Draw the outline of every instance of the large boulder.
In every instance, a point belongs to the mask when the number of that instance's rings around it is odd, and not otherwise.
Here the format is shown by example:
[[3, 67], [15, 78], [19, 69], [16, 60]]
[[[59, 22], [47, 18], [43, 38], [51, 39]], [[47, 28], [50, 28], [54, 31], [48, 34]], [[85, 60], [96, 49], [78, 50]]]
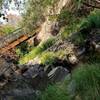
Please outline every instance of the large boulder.
[[58, 67], [57, 67], [51, 70], [48, 74], [49, 80], [52, 82], [56, 82], [63, 81], [65, 78], [69, 73], [69, 71], [67, 69], [60, 66]]
[[43, 77], [44, 71], [44, 67], [43, 69], [42, 65], [36, 64], [32, 66], [24, 73], [23, 72], [23, 76], [27, 78], [33, 78], [37, 76], [38, 75], [41, 77]]
[[30, 83], [34, 89], [40, 89], [44, 88], [47, 84], [48, 82], [48, 78], [46, 74], [42, 65], [36, 64], [37, 65], [32, 65], [34, 66], [30, 68], [24, 73], [23, 74], [24, 78], [29, 80], [30, 82]]

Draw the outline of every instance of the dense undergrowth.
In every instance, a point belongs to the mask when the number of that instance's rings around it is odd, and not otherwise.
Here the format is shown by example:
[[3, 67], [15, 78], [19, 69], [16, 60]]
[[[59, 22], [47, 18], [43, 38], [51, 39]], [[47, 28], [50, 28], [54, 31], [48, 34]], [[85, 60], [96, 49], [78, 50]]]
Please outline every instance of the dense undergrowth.
[[[85, 59], [85, 63], [77, 66], [77, 67], [73, 72], [72, 70], [72, 74], [69, 80], [59, 83], [61, 84], [52, 85], [48, 86], [44, 92], [43, 91], [40, 97], [41, 99], [39, 100], [51, 100], [52, 97], [52, 100], [85, 100], [99, 100], [100, 98], [100, 65], [100, 58], [99, 53], [95, 52], [96, 53], [91, 53], [91, 52], [87, 54]], [[75, 38], [74, 42], [77, 44], [83, 44], [88, 35], [92, 32], [90, 31], [97, 28], [100, 28], [100, 11], [96, 10], [94, 10], [94, 11], [90, 13], [90, 15], [81, 22], [79, 30], [80, 30], [79, 34], [75, 36], [78, 38], [74, 37]], [[45, 54], [44, 54], [42, 58], [42, 62], [46, 64], [51, 64], [54, 60], [56, 54], [55, 54], [51, 52], [49, 54], [49, 52]]]
[[3, 25], [2, 27], [1, 25], [0, 32], [0, 36], [6, 35], [5, 36], [13, 33], [13, 32], [16, 28], [14, 26], [10, 25]]
[[97, 63], [93, 64], [86, 64], [79, 66], [74, 70], [71, 77], [69, 79], [67, 75], [67, 77], [63, 82], [53, 85], [48, 86], [48, 87], [41, 95], [39, 100], [62, 100], [60, 99], [65, 100], [99, 100], [100, 98], [100, 68], [99, 64], [95, 64]]
[[48, 48], [52, 45], [54, 44], [55, 40], [54, 38], [51, 38], [46, 41], [40, 44], [36, 47], [33, 47], [33, 48], [29, 53], [24, 55], [25, 56], [21, 58], [19, 63], [21, 64], [25, 64], [26, 63], [30, 60], [34, 59], [37, 55], [39, 55]]

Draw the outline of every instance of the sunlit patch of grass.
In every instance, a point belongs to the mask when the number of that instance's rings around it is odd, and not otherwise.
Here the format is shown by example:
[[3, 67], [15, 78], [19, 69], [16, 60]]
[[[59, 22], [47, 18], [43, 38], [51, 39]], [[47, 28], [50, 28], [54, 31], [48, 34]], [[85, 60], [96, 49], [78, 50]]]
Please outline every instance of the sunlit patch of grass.
[[56, 58], [55, 53], [51, 52], [46, 52], [42, 54], [40, 59], [42, 64], [48, 65], [52, 65], [52, 64], [55, 60], [55, 56]]
[[46, 41], [42, 43], [35, 48], [32, 49], [34, 50], [32, 50], [27, 54], [20, 59], [19, 62], [20, 64], [24, 64], [28, 62], [28, 61], [33, 59], [38, 55], [39, 55], [48, 48], [54, 44], [55, 40], [54, 38], [51, 38]]
[[63, 59], [61, 60], [65, 59], [66, 55], [66, 50], [60, 50], [57, 52], [51, 52], [47, 51], [42, 53], [40, 56], [40, 60], [42, 64], [47, 65], [52, 65], [58, 57], [58, 59]]

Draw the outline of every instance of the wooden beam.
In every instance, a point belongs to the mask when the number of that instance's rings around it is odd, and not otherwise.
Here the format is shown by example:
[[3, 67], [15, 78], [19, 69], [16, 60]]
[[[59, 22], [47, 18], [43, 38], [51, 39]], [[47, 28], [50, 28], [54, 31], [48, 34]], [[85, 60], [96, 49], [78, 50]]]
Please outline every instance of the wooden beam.
[[24, 35], [23, 36], [12, 43], [11, 43], [5, 47], [0, 49], [0, 52], [4, 53], [5, 52], [15, 47], [19, 44], [26, 40], [27, 38], [28, 40], [28, 36]]

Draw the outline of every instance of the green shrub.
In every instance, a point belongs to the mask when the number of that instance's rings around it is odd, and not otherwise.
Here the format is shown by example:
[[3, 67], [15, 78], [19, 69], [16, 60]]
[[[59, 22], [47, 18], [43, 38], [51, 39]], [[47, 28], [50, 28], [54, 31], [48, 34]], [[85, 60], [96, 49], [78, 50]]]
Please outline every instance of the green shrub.
[[16, 48], [16, 54], [20, 57], [24, 56], [23, 55], [23, 54], [19, 48]]
[[64, 9], [63, 8], [57, 19], [60, 24], [60, 26], [63, 26], [69, 23], [70, 19], [71, 17], [72, 19], [72, 13]]
[[44, 52], [41, 56], [41, 63], [47, 65], [52, 65], [52, 64], [55, 60], [55, 54], [52, 52]]
[[55, 40], [55, 38], [49, 38], [48, 40], [43, 43], [41, 43], [40, 47], [43, 51], [44, 50], [48, 48], [54, 44]]
[[45, 50], [54, 44], [55, 40], [54, 38], [51, 38], [47, 40], [48, 41], [43, 42], [35, 48], [32, 49], [29, 53], [22, 57], [19, 61], [20, 64], [24, 64], [28, 62], [28, 61], [33, 59], [38, 55], [40, 54]]
[[28, 43], [27, 42], [22, 42], [21, 44], [16, 47], [19, 48], [23, 55], [24, 55], [29, 52], [28, 48], [29, 50]]
[[[86, 62], [88, 61], [88, 63], [96, 63], [100, 64], [100, 56], [98, 52], [97, 52], [92, 51], [88, 53], [86, 57], [87, 57]], [[87, 59], [88, 59], [88, 60], [87, 61]]]
[[10, 25], [4, 25], [4, 26], [0, 28], [0, 31], [6, 35], [11, 34], [15, 29], [16, 28]]
[[39, 100], [99, 100], [100, 98], [100, 68], [99, 64], [86, 64], [82, 65], [75, 69], [72, 74], [70, 78], [70, 75], [66, 77], [66, 78], [63, 82], [57, 83], [54, 85], [49, 85], [46, 89], [46, 90], [41, 93], [40, 98]]
[[48, 52], [50, 51], [43, 52], [40, 56], [41, 63], [47, 65], [52, 65], [58, 57], [58, 59], [63, 59], [61, 60], [66, 59], [66, 50], [60, 50], [56, 52]]
[[98, 10], [94, 10], [83, 22], [81, 26], [81, 29], [92, 28], [100, 28], [100, 11]]
[[79, 100], [99, 100], [100, 98], [100, 68], [99, 64], [92, 64], [88, 65], [90, 64], [86, 64], [82, 66], [75, 70], [72, 76], [72, 82], [73, 84], [71, 85], [75, 85], [75, 89], [74, 93], [75, 91], [75, 96], [77, 96], [81, 99]]
[[[87, 37], [90, 33], [92, 29], [99, 28], [100, 28], [100, 11], [96, 10], [95, 10], [92, 12], [91, 13], [87, 18], [83, 18], [78, 25], [78, 26], [77, 30], [78, 29], [81, 31], [74, 37], [73, 41], [77, 44], [82, 44]], [[73, 29], [70, 30], [75, 30], [75, 28]], [[77, 24], [76, 25], [77, 27]]]
[[40, 97], [40, 100], [70, 100], [68, 96], [67, 91], [66, 91], [63, 89], [55, 85], [51, 86], [53, 85], [49, 86], [48, 87], [45, 91], [44, 91]]
[[26, 13], [24, 13], [23, 18], [22, 25], [20, 26], [24, 26], [24, 29], [29, 32], [31, 31], [31, 32], [39, 27], [45, 20], [44, 14], [46, 10], [48, 7], [49, 6], [53, 5], [56, 1], [57, 3], [57, 0], [36, 0], [38, 1], [34, 0], [28, 0], [25, 7], [26, 9]]
[[62, 39], [66, 39], [68, 36], [70, 34], [77, 31], [80, 27], [81, 23], [84, 18], [82, 17], [78, 18], [80, 17], [76, 16], [76, 13], [71, 13], [73, 12], [68, 11], [65, 9], [66, 10], [63, 9], [58, 17], [58, 19], [56, 19], [60, 22], [60, 26], [63, 27], [63, 31], [61, 33]]

